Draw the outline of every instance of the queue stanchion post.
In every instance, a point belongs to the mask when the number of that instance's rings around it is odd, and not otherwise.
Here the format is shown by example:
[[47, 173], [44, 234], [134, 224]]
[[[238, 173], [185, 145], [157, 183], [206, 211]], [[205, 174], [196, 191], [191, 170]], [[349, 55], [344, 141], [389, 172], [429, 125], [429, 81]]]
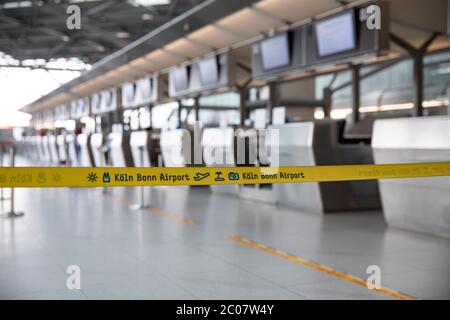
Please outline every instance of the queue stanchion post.
[[[15, 200], [14, 187], [11, 187], [10, 192], [10, 211], [4, 214], [6, 216], [10, 218], [20, 217], [24, 216], [24, 212], [16, 212], [15, 209]], [[15, 149], [14, 145], [11, 145], [10, 150], [10, 157], [11, 167], [15, 167]]]
[[[109, 151], [109, 147], [106, 143], [101, 146], [98, 149], [102, 156], [100, 157], [101, 165], [101, 166], [106, 167], [108, 166], [107, 155]], [[109, 192], [109, 190], [107, 186], [104, 186], [102, 190], [103, 195], [104, 194], [108, 194]]]
[[[139, 200], [138, 198], [138, 203], [130, 206], [130, 209], [136, 211], [148, 208], [151, 206], [145, 204], [144, 196], [145, 192], [145, 186], [139, 186], [138, 189], [138, 194]], [[143, 167], [144, 165], [144, 146], [139, 146], [138, 151], [139, 149], [140, 166]]]

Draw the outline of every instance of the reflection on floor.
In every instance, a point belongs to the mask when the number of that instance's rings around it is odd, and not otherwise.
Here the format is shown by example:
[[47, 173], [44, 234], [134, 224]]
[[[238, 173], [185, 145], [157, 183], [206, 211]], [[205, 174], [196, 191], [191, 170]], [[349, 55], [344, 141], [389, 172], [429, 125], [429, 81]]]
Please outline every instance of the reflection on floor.
[[[210, 192], [208, 188], [160, 187], [146, 190], [146, 199], [154, 209], [132, 212], [128, 207], [137, 197], [136, 189], [114, 188], [104, 195], [101, 189], [17, 189], [16, 205], [26, 216], [16, 219], [0, 218], [0, 298], [5, 299], [116, 299], [384, 299], [392, 299], [388, 295], [370, 290], [362, 286], [266, 252], [248, 247], [230, 240], [230, 236], [238, 236], [318, 264], [364, 279], [368, 277], [366, 270], [369, 265], [378, 265], [381, 269], [381, 286], [422, 299], [450, 298], [450, 241], [395, 229], [386, 229], [381, 212], [349, 213], [321, 216], [235, 198]], [[78, 265], [81, 269], [81, 290], [68, 290], [66, 286], [67, 275], [66, 270], [69, 265]], [[2, 213], [9, 207], [8, 202], [3, 202]]]

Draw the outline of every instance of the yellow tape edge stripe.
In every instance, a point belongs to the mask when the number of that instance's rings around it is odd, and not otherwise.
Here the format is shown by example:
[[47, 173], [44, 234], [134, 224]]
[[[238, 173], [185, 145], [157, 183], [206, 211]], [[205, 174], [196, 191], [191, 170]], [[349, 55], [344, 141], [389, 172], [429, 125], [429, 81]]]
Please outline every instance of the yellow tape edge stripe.
[[125, 186], [159, 186], [194, 185], [246, 184], [320, 182], [362, 180], [410, 178], [444, 176], [450, 176], [450, 162], [432, 162], [426, 163], [360, 165], [272, 167], [208, 167], [148, 168], [90, 168], [48, 167], [28, 167], [0, 168], [0, 187], [80, 187]]
[[[302, 265], [338, 278], [364, 287], [368, 289], [366, 281], [355, 276], [338, 271], [326, 266], [295, 256], [261, 244], [251, 240], [235, 235], [228, 238], [230, 240], [241, 244], [247, 247], [277, 256], [281, 258], [297, 264]], [[394, 298], [402, 300], [416, 300], [416, 298], [412, 296], [403, 293], [384, 287], [371, 289], [373, 290]]]

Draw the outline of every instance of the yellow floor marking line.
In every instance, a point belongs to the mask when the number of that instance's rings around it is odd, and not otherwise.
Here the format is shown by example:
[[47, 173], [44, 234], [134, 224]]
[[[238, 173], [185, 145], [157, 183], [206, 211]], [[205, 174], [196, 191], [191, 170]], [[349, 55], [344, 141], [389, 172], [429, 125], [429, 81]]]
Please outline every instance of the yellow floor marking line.
[[196, 224], [198, 223], [194, 220], [188, 219], [181, 215], [176, 215], [162, 210], [158, 208], [148, 208], [147, 211], [151, 213], [161, 215], [159, 216], [165, 217], [171, 220], [180, 222], [189, 225]]
[[128, 205], [133, 205], [136, 203], [133, 200], [125, 196], [121, 196], [117, 197], [120, 201]]
[[139, 168], [113, 168], [109, 167], [105, 168], [35, 167], [0, 167], [0, 187], [86, 187], [131, 186], [165, 186], [188, 185], [239, 184], [255, 184], [317, 182], [336, 181], [365, 180], [450, 176], [450, 162], [432, 162], [426, 163], [388, 164], [368, 165], [307, 166], [279, 167], [187, 167], [169, 168], [165, 167]]
[[[173, 221], [181, 222], [181, 223], [189, 225], [197, 224], [198, 223], [194, 220], [188, 219], [181, 215], [176, 215], [165, 211], [155, 207], [151, 207], [151, 208], [142, 209], [150, 213], [159, 215], [159, 216], [167, 218]], [[120, 196], [118, 197], [117, 197], [120, 201], [126, 204], [131, 205], [135, 204], [135, 202], [131, 199], [126, 196]]]
[[[310, 261], [264, 245], [235, 235], [228, 238], [228, 239], [253, 249], [277, 256], [288, 261], [314, 269], [325, 273], [329, 275], [367, 288], [366, 280], [359, 278], [355, 276], [338, 271], [326, 266]], [[403, 293], [384, 287], [371, 289], [373, 290], [394, 298], [405, 300], [416, 300], [416, 298], [412, 296]]]

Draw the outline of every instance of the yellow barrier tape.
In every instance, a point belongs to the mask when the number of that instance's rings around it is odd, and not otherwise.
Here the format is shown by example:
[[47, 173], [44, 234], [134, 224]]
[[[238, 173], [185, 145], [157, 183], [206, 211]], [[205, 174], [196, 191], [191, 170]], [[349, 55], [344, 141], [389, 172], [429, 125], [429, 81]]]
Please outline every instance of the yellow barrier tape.
[[203, 167], [155, 168], [132, 168], [128, 167], [120, 168], [90, 168], [48, 167], [16, 167], [10, 168], [4, 167], [0, 168], [0, 187], [86, 187], [119, 186], [163, 186], [186, 185], [237, 184], [299, 183], [304, 182], [318, 182], [408, 178], [440, 176], [450, 176], [450, 162], [433, 162], [429, 163], [362, 165], [312, 166], [278, 167]]

